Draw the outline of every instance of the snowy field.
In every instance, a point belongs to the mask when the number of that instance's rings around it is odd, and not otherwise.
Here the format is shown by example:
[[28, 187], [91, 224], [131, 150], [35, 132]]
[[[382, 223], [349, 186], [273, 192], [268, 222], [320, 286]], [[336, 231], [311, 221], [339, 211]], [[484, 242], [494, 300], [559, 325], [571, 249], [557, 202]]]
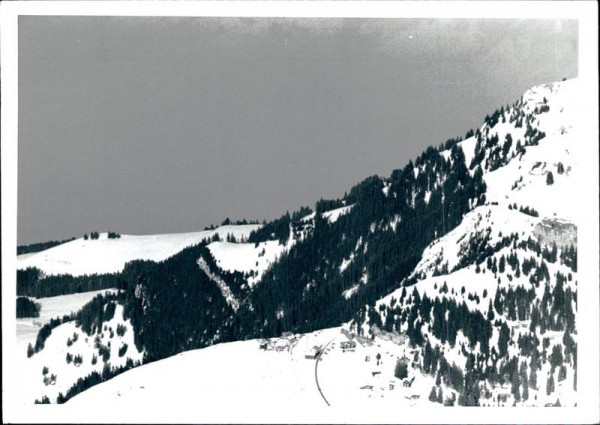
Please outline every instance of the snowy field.
[[[104, 328], [100, 335], [96, 334], [89, 336], [77, 327], [74, 321], [68, 322], [56, 327], [46, 341], [44, 349], [27, 359], [25, 338], [21, 337], [18, 344], [19, 354], [16, 359], [19, 372], [19, 384], [15, 389], [15, 399], [24, 406], [29, 406], [46, 395], [54, 403], [59, 393], [66, 394], [67, 390], [80, 378], [88, 375], [93, 371], [101, 372], [105, 364], [98, 352], [96, 346], [96, 336], [98, 344], [107, 347], [110, 354], [109, 362], [111, 366], [123, 366], [129, 357], [134, 361], [142, 361], [142, 353], [137, 351], [133, 339], [133, 329], [129, 320], [123, 320], [123, 307], [117, 304], [114, 316], [110, 321], [104, 323]], [[43, 367], [48, 368], [47, 376], [56, 375], [55, 381], [49, 384], [44, 382]], [[67, 353], [74, 357], [81, 356], [83, 362], [78, 365], [73, 361], [67, 362]], [[128, 345], [125, 354], [120, 356], [119, 351], [124, 345]], [[116, 332], [118, 326], [123, 326], [124, 334], [120, 335]]]
[[286, 245], [282, 245], [277, 241], [266, 241], [258, 244], [248, 243], [214, 242], [207, 246], [220, 269], [230, 272], [237, 271], [244, 273], [254, 271], [255, 275], [247, 279], [248, 284], [252, 286], [258, 282], [269, 266], [275, 262], [287, 250]]
[[[128, 371], [73, 398], [66, 405], [76, 408], [92, 407], [101, 404], [110, 405], [117, 411], [124, 409], [135, 411], [147, 410], [158, 411], [193, 405], [197, 407], [199, 420], [218, 417], [221, 422], [238, 417], [239, 411], [244, 412], [246, 420], [262, 420], [277, 412], [281, 420], [293, 420], [314, 412], [350, 412], [358, 408], [375, 408], [387, 413], [388, 420], [394, 420], [400, 407], [430, 405], [429, 401], [418, 394], [428, 394], [434, 378], [411, 372], [407, 380], [414, 378], [410, 387], [405, 387], [402, 382], [393, 376], [397, 358], [411, 354], [408, 346], [377, 338], [373, 341], [361, 340], [353, 351], [343, 351], [339, 343], [349, 340], [339, 327], [306, 334], [270, 339], [266, 351], [260, 348], [261, 340], [226, 343], [184, 353]], [[319, 360], [304, 358], [313, 346], [322, 346], [324, 350]]]
[[93, 291], [75, 294], [44, 298], [29, 298], [33, 301], [41, 305], [40, 316], [36, 318], [24, 318], [16, 319], [17, 327], [17, 348], [25, 353], [28, 342], [34, 344], [39, 330], [42, 326], [50, 321], [50, 319], [63, 316], [77, 311], [96, 296], [100, 294], [104, 294], [117, 291], [113, 289], [105, 290]]
[[176, 254], [187, 247], [195, 245], [218, 233], [221, 239], [225, 239], [228, 234], [232, 234], [238, 239], [247, 237], [251, 231], [257, 229], [261, 225], [231, 225], [220, 227], [214, 230], [188, 233], [149, 235], [136, 236], [132, 235], [122, 235], [117, 239], [109, 239], [107, 233], [101, 233], [98, 240], [80, 238], [37, 253], [17, 257], [17, 268], [37, 267], [48, 275], [69, 274], [75, 276], [118, 272], [122, 271], [126, 263], [135, 260], [143, 260], [162, 261]]

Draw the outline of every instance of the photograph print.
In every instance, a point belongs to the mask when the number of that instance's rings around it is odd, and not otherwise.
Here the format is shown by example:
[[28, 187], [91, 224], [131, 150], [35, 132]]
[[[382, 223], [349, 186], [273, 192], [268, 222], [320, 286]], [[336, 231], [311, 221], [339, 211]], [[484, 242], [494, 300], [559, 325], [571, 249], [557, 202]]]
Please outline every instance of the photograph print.
[[548, 16], [536, 17], [536, 8], [520, 15], [517, 4], [505, 5], [513, 14], [475, 2], [477, 16], [409, 14], [397, 3], [391, 16], [380, 16], [376, 4], [346, 15], [340, 5], [319, 17], [301, 11], [242, 13], [204, 11], [200, 3], [185, 14], [156, 5], [154, 14], [122, 3], [104, 14], [79, 3], [77, 12], [3, 6], [2, 59], [3, 336], [5, 405], [11, 422], [263, 422], [398, 423], [408, 421], [597, 421], [598, 357], [598, 321], [598, 202], [597, 65], [584, 55], [598, 42], [585, 37], [594, 4], [548, 7]]

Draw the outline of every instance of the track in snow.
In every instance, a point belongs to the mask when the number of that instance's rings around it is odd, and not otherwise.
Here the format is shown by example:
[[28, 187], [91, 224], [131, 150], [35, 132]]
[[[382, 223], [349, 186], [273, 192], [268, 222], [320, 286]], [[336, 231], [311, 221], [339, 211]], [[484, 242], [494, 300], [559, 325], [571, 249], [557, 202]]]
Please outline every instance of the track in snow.
[[330, 406], [330, 404], [324, 395], [320, 387], [318, 380], [318, 372], [317, 374], [318, 364], [320, 359], [322, 355], [325, 351], [328, 345], [336, 339], [332, 338], [323, 348], [316, 358], [315, 367], [315, 381], [320, 394], [327, 405]]

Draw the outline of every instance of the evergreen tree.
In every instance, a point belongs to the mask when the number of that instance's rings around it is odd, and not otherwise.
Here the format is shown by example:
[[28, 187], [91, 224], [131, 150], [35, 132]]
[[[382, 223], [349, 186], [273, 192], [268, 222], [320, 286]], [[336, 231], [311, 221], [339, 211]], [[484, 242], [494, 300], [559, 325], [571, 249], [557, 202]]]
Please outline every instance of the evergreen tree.
[[425, 373], [429, 373], [433, 372], [431, 368], [432, 364], [433, 352], [433, 350], [428, 340], [425, 344], [423, 351], [423, 370]]
[[504, 273], [505, 269], [505, 265], [506, 261], [504, 256], [503, 254], [500, 258], [499, 262], [498, 269], [500, 273]]
[[487, 314], [487, 319], [490, 323], [491, 322], [493, 321], [495, 316], [493, 310], [492, 306], [492, 302], [490, 299], [489, 306]]
[[550, 356], [550, 362], [552, 369], [552, 371], [557, 367], [563, 364], [563, 359], [562, 350], [560, 345], [554, 345], [552, 349], [552, 352]]
[[553, 373], [550, 373], [548, 377], [546, 388], [546, 394], [549, 395], [553, 393], [555, 389], [554, 381], [553, 377]]
[[528, 400], [529, 396], [529, 388], [527, 384], [527, 382], [526, 380], [523, 386], [522, 395], [522, 400], [524, 401]]
[[500, 327], [498, 343], [499, 353], [499, 357], [506, 357], [508, 348], [508, 343], [510, 339], [510, 332], [506, 323], [503, 321]]
[[558, 378], [558, 382], [560, 382], [566, 379], [566, 367], [563, 363], [563, 365], [560, 365], [559, 369]]
[[517, 402], [521, 400], [520, 391], [519, 392], [520, 381], [520, 377], [518, 371], [513, 371], [511, 379], [511, 392], [514, 398]]
[[436, 388], [437, 387], [433, 386], [429, 395], [429, 401], [433, 402], [437, 402], [438, 398], [437, 397], [437, 393]]
[[554, 184], [554, 180], [552, 172], [548, 172], [546, 176], [546, 183], [547, 185], [551, 185]]

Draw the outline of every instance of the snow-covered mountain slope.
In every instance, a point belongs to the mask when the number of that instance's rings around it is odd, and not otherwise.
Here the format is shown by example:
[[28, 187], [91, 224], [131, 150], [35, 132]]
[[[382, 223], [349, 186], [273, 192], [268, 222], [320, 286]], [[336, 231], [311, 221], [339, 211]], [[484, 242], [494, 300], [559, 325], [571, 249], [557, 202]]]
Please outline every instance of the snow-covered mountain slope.
[[[348, 213], [352, 209], [353, 205], [347, 205], [327, 211], [321, 212], [321, 216], [326, 219], [331, 223], [335, 223], [339, 217]], [[316, 213], [314, 212], [300, 219], [300, 222], [314, 222], [315, 217]]]
[[106, 290], [92, 291], [82, 293], [43, 298], [31, 298], [31, 300], [40, 305], [40, 313], [39, 317], [33, 318], [17, 318], [17, 337], [18, 349], [24, 354], [28, 343], [34, 343], [40, 327], [44, 325], [54, 318], [75, 313], [91, 300], [98, 295], [116, 292], [116, 290]]
[[[488, 201], [496, 202], [500, 205], [507, 205], [508, 200], [519, 205], [534, 207], [542, 216], [556, 216], [573, 221], [577, 215], [577, 163], [574, 155], [578, 149], [580, 135], [573, 126], [578, 109], [577, 100], [577, 80], [571, 80], [549, 85], [537, 86], [524, 94], [522, 109], [528, 113], [545, 105], [549, 110], [535, 115], [531, 127], [545, 134], [544, 138], [538, 141], [537, 145], [527, 146], [523, 154], [511, 160], [509, 164], [485, 175], [485, 179], [488, 189], [486, 193]], [[497, 133], [501, 141], [508, 134], [513, 134], [512, 139], [516, 142], [523, 139], [514, 136], [520, 128], [516, 128], [508, 122], [490, 129], [490, 133]], [[554, 183], [547, 184], [550, 174]]]
[[[301, 218], [296, 224], [297, 229], [292, 228], [288, 240], [284, 243], [272, 240], [254, 243], [250, 243], [237, 240], [233, 242], [222, 241], [212, 242], [207, 246], [218, 267], [225, 272], [240, 272], [248, 275], [246, 279], [248, 287], [252, 287], [260, 280], [267, 269], [281, 258], [298, 241], [303, 240], [314, 226], [315, 212]], [[353, 205], [349, 205], [323, 212], [320, 215], [329, 222], [334, 224], [342, 216], [346, 214], [352, 209]]]
[[[479, 166], [484, 170], [487, 204], [476, 207], [465, 215], [460, 225], [428, 246], [414, 270], [405, 281], [411, 288], [401, 287], [378, 301], [363, 325], [363, 332], [369, 332], [376, 323], [412, 334], [433, 349], [442, 351], [442, 358], [466, 372], [474, 368], [488, 378], [475, 383], [470, 392], [477, 392], [478, 404], [540, 406], [557, 403], [573, 406], [577, 403], [576, 386], [576, 341], [575, 316], [577, 309], [577, 222], [576, 183], [577, 163], [573, 154], [578, 142], [573, 124], [576, 108], [577, 80], [536, 87], [526, 93], [521, 101], [492, 118], [472, 137], [460, 143], [467, 159], [474, 158], [472, 168]], [[443, 379], [434, 385], [446, 394], [452, 391]], [[526, 132], [511, 119], [516, 116], [528, 123]], [[430, 374], [444, 375], [445, 371], [431, 367]], [[515, 143], [498, 144], [498, 140], [512, 140], [520, 146], [515, 150]], [[465, 376], [465, 384], [453, 387], [457, 395], [467, 383]], [[466, 402], [470, 393], [462, 393]]]
[[47, 275], [69, 274], [75, 276], [118, 272], [122, 271], [126, 263], [135, 260], [142, 260], [161, 261], [174, 255], [189, 246], [197, 244], [218, 234], [223, 239], [230, 233], [238, 239], [247, 238], [251, 231], [257, 229], [261, 225], [228, 225], [212, 230], [197, 232], [173, 234], [147, 235], [123, 235], [119, 238], [109, 239], [107, 233], [101, 233], [98, 240], [80, 238], [37, 253], [17, 257], [17, 266], [20, 270], [35, 266]]
[[281, 244], [277, 241], [268, 241], [256, 243], [232, 242], [212, 242], [207, 246], [217, 265], [222, 271], [231, 272], [237, 271], [243, 273], [248, 274], [247, 282], [249, 287], [254, 286], [260, 279], [264, 273], [282, 254], [286, 252], [293, 243], [293, 239], [290, 239], [287, 244]]
[[327, 219], [329, 222], [334, 223], [338, 220], [339, 217], [346, 214], [352, 209], [353, 205], [350, 205], [342, 207], [333, 210], [327, 211], [323, 213], [323, 217]]
[[[485, 234], [488, 246], [498, 244], [503, 237], [515, 232], [522, 237], [532, 236], [539, 240], [544, 239], [538, 229], [544, 223], [557, 228], [567, 226], [577, 218], [576, 185], [577, 164], [571, 153], [577, 148], [572, 124], [577, 107], [576, 102], [577, 79], [548, 85], [538, 86], [525, 93], [522, 104], [517, 109], [530, 113], [543, 105], [548, 105], [549, 111], [535, 115], [534, 128], [546, 134], [537, 144], [525, 147], [522, 152], [507, 150], [506, 156], [508, 164], [491, 171], [484, 171], [484, 179], [487, 185], [486, 195], [487, 205], [476, 208], [467, 214], [459, 226], [441, 238], [433, 242], [425, 251], [421, 261], [411, 276], [424, 277], [426, 269], [433, 273], [435, 266], [453, 270], [458, 267], [461, 259], [461, 252], [466, 253], [466, 246], [477, 237]], [[522, 129], [507, 121], [490, 128], [487, 123], [480, 128], [481, 133], [498, 134], [501, 141], [508, 134], [522, 133]], [[467, 159], [473, 157], [473, 150], [476, 143], [476, 135], [460, 143]], [[512, 107], [504, 112], [505, 119], [516, 113]], [[552, 172], [552, 184], [547, 181]], [[489, 157], [488, 149], [483, 158]], [[576, 225], [572, 225], [576, 235]], [[512, 138], [517, 142], [522, 139]]]
[[[429, 405], [427, 397], [414, 397], [430, 389], [435, 378], [418, 375], [412, 375], [402, 380], [393, 376], [398, 359], [410, 355], [412, 351], [405, 338], [400, 342], [377, 337], [373, 340], [355, 337], [344, 328], [337, 327], [306, 334], [288, 335], [268, 340], [257, 340], [220, 344], [200, 350], [190, 351], [128, 371], [77, 396], [68, 402], [68, 406], [93, 406], [100, 402], [117, 407], [140, 408], [151, 405], [165, 407], [175, 404], [201, 403], [203, 415], [225, 418], [232, 399], [248, 420], [264, 419], [264, 412], [276, 407], [284, 420], [293, 411], [296, 419], [307, 417], [300, 412], [319, 411], [329, 406], [335, 409], [353, 409], [377, 406], [390, 412], [397, 408]], [[315, 345], [324, 350], [318, 360], [306, 357]], [[355, 344], [349, 349], [343, 348], [350, 340]], [[167, 395], [163, 388], [170, 388]], [[410, 380], [411, 386], [403, 385]]]
[[[182, 403], [201, 404], [203, 413], [222, 412], [231, 408], [231, 402], [235, 400], [236, 409], [241, 409], [249, 415], [270, 408], [291, 408], [295, 406], [316, 407], [323, 403], [315, 385], [314, 376], [314, 360], [304, 360], [303, 342], [301, 338], [289, 351], [262, 351], [257, 340], [218, 344], [204, 349], [187, 352], [134, 369], [93, 388], [69, 401], [68, 405], [95, 405], [99, 402], [116, 406], [123, 405], [140, 407], [148, 404], [164, 406]], [[325, 338], [314, 338], [314, 343], [320, 342], [325, 343]], [[164, 388], [170, 388], [167, 395]]]
[[77, 381], [93, 372], [102, 373], [105, 367], [113, 368], [123, 367], [129, 362], [141, 362], [144, 354], [138, 351], [134, 342], [134, 333], [130, 321], [123, 318], [123, 306], [115, 305], [113, 317], [103, 323], [102, 329], [96, 331], [90, 334], [86, 333], [75, 321], [69, 321], [52, 329], [50, 336], [45, 340], [44, 348], [30, 357], [26, 357], [24, 348], [20, 367], [21, 375], [20, 394], [19, 398], [25, 404], [31, 404], [36, 400], [41, 401], [45, 395], [50, 402], [56, 402], [59, 394], [66, 395], [68, 391]]

